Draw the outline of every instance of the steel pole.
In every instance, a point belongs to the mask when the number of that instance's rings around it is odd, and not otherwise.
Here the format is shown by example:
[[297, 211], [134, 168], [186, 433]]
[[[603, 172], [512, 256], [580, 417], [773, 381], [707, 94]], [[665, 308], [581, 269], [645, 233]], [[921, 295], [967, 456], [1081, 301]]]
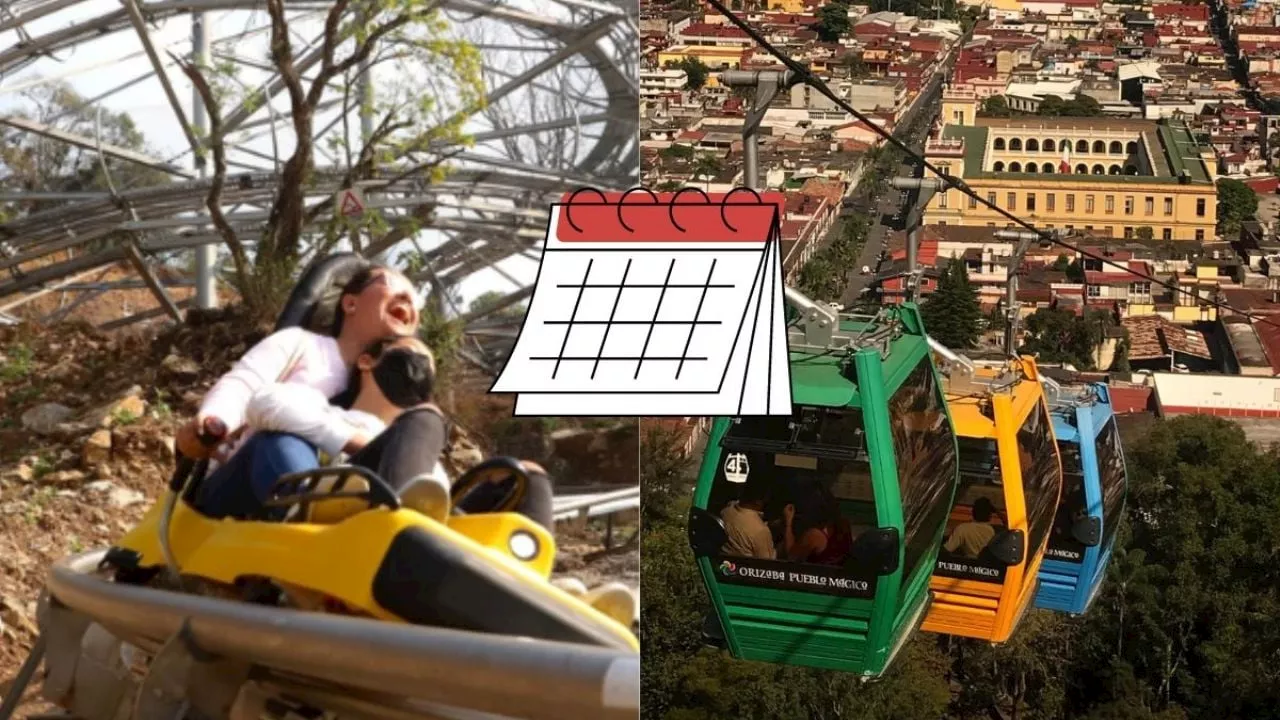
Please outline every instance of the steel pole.
[[744, 185], [748, 188], [759, 189], [758, 160], [758, 142], [756, 128], [744, 129]]
[[1018, 289], [1018, 275], [1023, 259], [1031, 243], [1058, 235], [1057, 231], [1035, 232], [1012, 230], [999, 230], [994, 233], [995, 239], [1010, 240], [1016, 242], [1009, 263], [1006, 286], [1006, 313], [1007, 319], [1005, 337], [1005, 351], [1008, 356], [1014, 356], [1016, 349], [1016, 343], [1020, 320], [1019, 306], [1017, 297]]
[[[217, 256], [215, 243], [208, 243], [195, 247], [196, 272], [195, 307], [203, 309], [211, 309], [217, 306], [216, 284], [214, 273]], [[208, 67], [210, 50], [209, 34], [206, 30], [207, 13], [197, 12], [192, 14], [192, 63], [199, 68]], [[205, 144], [209, 133], [207, 112], [200, 94], [193, 86], [192, 93], [192, 127], [199, 141]], [[194, 155], [195, 167], [201, 179], [208, 177], [207, 145], [203, 145], [203, 152]]]
[[758, 129], [771, 103], [780, 91], [789, 87], [795, 82], [794, 74], [790, 71], [754, 71], [730, 70], [720, 74], [721, 83], [728, 87], [745, 87], [755, 89], [743, 126], [744, 154], [744, 187], [758, 190], [760, 186], [758, 155]]
[[[913, 274], [915, 273], [917, 266], [917, 257], [919, 242], [920, 225], [917, 223], [912, 225], [908, 231], [907, 238], [906, 258], [907, 262], [907, 272]], [[914, 300], [910, 296], [907, 300]], [[911, 292], [914, 294], [914, 287]]]
[[1015, 272], [1010, 272], [1007, 279], [1006, 298], [1008, 318], [1005, 335], [1005, 351], [1007, 356], [1014, 356], [1016, 349], [1016, 337], [1019, 314], [1017, 303], [1018, 277]]
[[936, 178], [896, 177], [890, 180], [891, 187], [914, 194], [914, 201], [907, 209], [907, 246], [906, 250], [907, 272], [907, 301], [915, 301], [918, 294], [917, 262], [920, 233], [923, 223], [923, 211], [934, 193], [943, 189], [943, 182]]

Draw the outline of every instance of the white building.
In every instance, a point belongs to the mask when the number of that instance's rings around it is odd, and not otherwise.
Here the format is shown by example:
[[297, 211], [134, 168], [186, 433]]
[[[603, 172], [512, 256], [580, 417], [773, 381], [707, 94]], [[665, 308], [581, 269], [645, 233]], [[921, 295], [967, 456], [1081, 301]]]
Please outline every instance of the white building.
[[641, 97], [650, 98], [681, 91], [685, 87], [688, 81], [687, 73], [682, 69], [665, 69], [647, 70], [641, 69], [639, 75]]

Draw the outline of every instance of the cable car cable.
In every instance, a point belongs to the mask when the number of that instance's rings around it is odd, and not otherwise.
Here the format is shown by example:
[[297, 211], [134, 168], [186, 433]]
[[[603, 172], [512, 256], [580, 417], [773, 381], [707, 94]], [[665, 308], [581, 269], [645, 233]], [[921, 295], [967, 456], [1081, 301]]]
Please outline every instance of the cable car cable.
[[1240, 315], [1254, 322], [1264, 323], [1280, 328], [1280, 322], [1242, 310], [1219, 300], [1203, 298], [1191, 290], [1184, 289], [1173, 283], [1139, 272], [1061, 239], [1054, 234], [1039, 228], [1009, 211], [982, 197], [961, 179], [942, 172], [904, 142], [839, 97], [804, 65], [777, 49], [758, 32], [718, 0], [706, 0], [706, 2], [794, 73], [796, 81], [808, 85], [878, 134], [936, 176], [950, 189], [955, 189], [974, 201], [994, 211], [999, 215], [1038, 235], [1041, 240], [1077, 253], [1081, 256], [1124, 271], [1131, 275], [1169, 290], [1194, 298], [1200, 306], [1208, 305]]

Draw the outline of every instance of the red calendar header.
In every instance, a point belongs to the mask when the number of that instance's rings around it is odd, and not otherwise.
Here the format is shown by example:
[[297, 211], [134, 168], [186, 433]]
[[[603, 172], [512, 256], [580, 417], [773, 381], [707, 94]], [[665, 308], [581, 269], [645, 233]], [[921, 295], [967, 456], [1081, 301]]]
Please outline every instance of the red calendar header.
[[565, 194], [558, 206], [560, 211], [555, 238], [565, 242], [767, 242], [779, 225], [786, 206], [782, 193], [760, 193], [740, 187], [727, 193], [705, 193], [695, 188], [687, 188], [678, 192], [656, 193], [640, 188], [624, 192], [602, 192], [589, 187]]

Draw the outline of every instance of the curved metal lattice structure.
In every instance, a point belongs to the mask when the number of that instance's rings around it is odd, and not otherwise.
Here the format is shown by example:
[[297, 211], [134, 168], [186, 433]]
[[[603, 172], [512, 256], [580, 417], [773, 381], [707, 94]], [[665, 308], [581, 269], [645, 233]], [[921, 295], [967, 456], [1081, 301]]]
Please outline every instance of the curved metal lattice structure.
[[[288, 87], [270, 56], [271, 14], [264, 0], [0, 0], [0, 137], [25, 137], [72, 148], [100, 165], [106, 186], [46, 177], [35, 185], [0, 158], [0, 206], [9, 220], [0, 224], [0, 311], [52, 290], [74, 288], [85, 295], [147, 284], [162, 305], [148, 316], [177, 312], [154, 268], [159, 262], [187, 262], [193, 248], [222, 242], [204, 207], [211, 180], [193, 161], [208, 145], [200, 106], [179, 66], [207, 43], [209, 63], [236, 65], [259, 100], [221, 108], [228, 172], [219, 207], [250, 250], [266, 223], [293, 139]], [[449, 163], [443, 179], [415, 171], [403, 158], [384, 158], [357, 182], [367, 201], [366, 211], [387, 221], [363, 236], [359, 249], [367, 254], [412, 252], [415, 277], [436, 289], [446, 312], [464, 317], [475, 339], [469, 351], [482, 365], [495, 359], [484, 339], [513, 336], [512, 313], [486, 317], [529, 296], [547, 221], [547, 206], [565, 192], [585, 185], [622, 190], [638, 182], [637, 5], [620, 0], [526, 0], [499, 4], [485, 0], [436, 0], [448, 32], [480, 51], [486, 106], [463, 108], [470, 143], [451, 141], [429, 147]], [[371, 111], [360, 107], [361, 78], [341, 77], [314, 115], [315, 174], [305, 191], [308, 205], [330, 200], [350, 179], [351, 160], [330, 139], [369, 131]], [[278, 0], [288, 18], [296, 68], [303, 77], [319, 62], [328, 1]], [[70, 81], [83, 102], [76, 112], [94, 121], [70, 129], [57, 118], [22, 110], [30, 89]], [[123, 147], [104, 140], [103, 113], [129, 112], [147, 133], [146, 148]], [[456, 306], [450, 289], [487, 270], [484, 286], [506, 297], [480, 313]], [[103, 286], [82, 284], [87, 274], [127, 260], [140, 276]], [[405, 80], [369, 71], [371, 99], [383, 84]], [[424, 76], [422, 90], [446, 99], [451, 90]], [[321, 232], [325, 214], [304, 227], [303, 246]], [[172, 147], [153, 148], [155, 133]]]

